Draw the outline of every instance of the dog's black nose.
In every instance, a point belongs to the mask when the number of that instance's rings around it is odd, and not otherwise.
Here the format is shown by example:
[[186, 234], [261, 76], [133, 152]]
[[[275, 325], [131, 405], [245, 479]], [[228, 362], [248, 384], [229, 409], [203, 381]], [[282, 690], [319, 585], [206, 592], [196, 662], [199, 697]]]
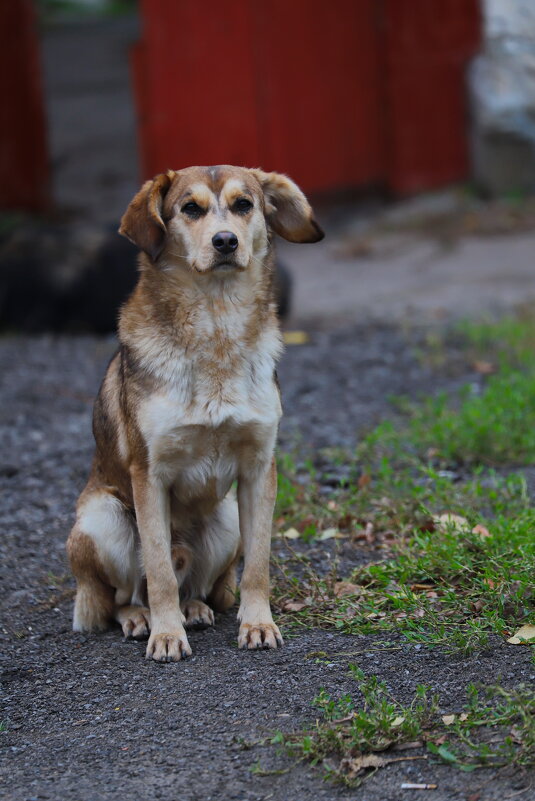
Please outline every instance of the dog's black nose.
[[238, 239], [234, 233], [227, 231], [221, 231], [214, 235], [212, 239], [212, 244], [217, 251], [223, 254], [229, 254], [236, 250], [238, 246]]

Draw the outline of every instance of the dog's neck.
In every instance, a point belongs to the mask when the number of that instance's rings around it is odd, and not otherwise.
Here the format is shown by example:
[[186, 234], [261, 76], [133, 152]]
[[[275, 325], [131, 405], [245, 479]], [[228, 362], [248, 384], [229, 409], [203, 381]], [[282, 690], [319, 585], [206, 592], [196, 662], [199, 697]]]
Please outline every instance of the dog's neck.
[[152, 371], [152, 365], [160, 364], [158, 372], [162, 376], [162, 364], [186, 360], [203, 372], [237, 369], [239, 361], [250, 359], [256, 351], [261, 351], [275, 362], [280, 352], [280, 336], [271, 287], [271, 271], [262, 266], [227, 274], [198, 275], [182, 268], [173, 269], [172, 265], [156, 266], [142, 260], [140, 280], [133, 294], [121, 312], [119, 335], [121, 343], [130, 349], [137, 361]]

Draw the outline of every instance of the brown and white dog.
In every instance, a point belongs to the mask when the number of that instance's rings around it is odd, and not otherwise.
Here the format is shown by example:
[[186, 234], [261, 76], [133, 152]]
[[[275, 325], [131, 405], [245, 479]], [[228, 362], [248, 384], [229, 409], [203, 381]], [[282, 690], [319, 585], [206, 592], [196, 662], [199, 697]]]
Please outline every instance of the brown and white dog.
[[[73, 627], [75, 631], [102, 630], [115, 618], [127, 638], [149, 636], [146, 657], [161, 661], [177, 661], [191, 654], [184, 626], [214, 624], [213, 610], [226, 611], [235, 601], [237, 559], [245, 557], [240, 593], [238, 645], [242, 648], [275, 648], [284, 642], [271, 614], [269, 602], [269, 554], [277, 474], [273, 455], [281, 408], [274, 370], [282, 343], [272, 295], [273, 231], [292, 242], [317, 242], [324, 236], [304, 195], [288, 177], [255, 169], [220, 166], [169, 171], [145, 183], [126, 211], [119, 230], [142, 250], [139, 283], [120, 313], [118, 352], [110, 363], [94, 407], [96, 451], [89, 481], [78, 502], [76, 521], [66, 546], [77, 585]], [[231, 487], [237, 479], [237, 498]]]

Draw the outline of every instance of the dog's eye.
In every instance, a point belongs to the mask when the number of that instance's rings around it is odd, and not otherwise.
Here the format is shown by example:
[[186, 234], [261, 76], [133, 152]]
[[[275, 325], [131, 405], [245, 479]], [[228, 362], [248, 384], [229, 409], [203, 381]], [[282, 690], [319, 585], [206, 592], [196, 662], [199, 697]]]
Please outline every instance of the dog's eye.
[[253, 206], [252, 202], [245, 198], [239, 198], [234, 204], [234, 210], [240, 213], [247, 213]]
[[204, 213], [204, 209], [201, 208], [197, 203], [193, 202], [187, 202], [182, 208], [182, 212], [188, 216], [194, 218], [198, 218]]

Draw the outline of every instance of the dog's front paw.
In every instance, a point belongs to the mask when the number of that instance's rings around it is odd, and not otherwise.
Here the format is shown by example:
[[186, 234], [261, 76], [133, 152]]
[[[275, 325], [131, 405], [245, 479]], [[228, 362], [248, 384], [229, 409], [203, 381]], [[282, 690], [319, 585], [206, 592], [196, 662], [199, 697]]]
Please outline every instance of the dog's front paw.
[[275, 649], [283, 645], [283, 639], [279, 629], [273, 622], [249, 624], [242, 622], [239, 629], [238, 642], [239, 649]]
[[149, 639], [146, 652], [146, 658], [161, 662], [176, 662], [188, 657], [192, 652], [184, 630], [166, 633], [152, 633]]
[[203, 628], [214, 625], [214, 614], [212, 610], [207, 604], [200, 600], [192, 600], [183, 603], [181, 607], [185, 617], [185, 626], [189, 628]]

